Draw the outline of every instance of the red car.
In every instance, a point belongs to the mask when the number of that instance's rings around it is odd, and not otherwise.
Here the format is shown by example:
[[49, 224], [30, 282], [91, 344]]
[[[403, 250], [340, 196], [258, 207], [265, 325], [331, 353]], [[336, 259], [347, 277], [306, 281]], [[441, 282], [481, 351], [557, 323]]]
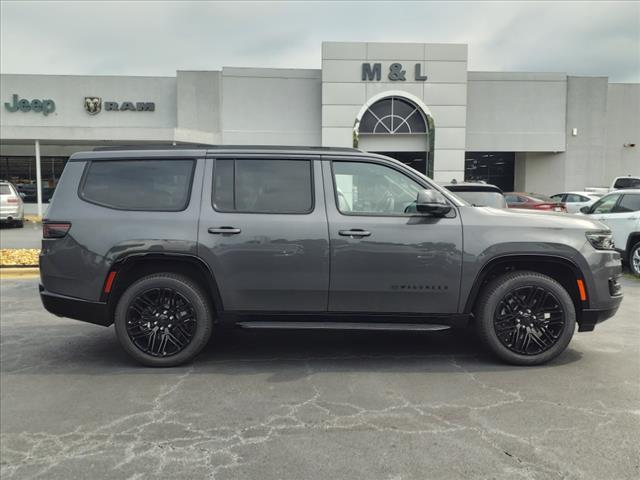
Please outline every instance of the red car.
[[552, 199], [551, 198], [541, 194], [516, 192], [505, 193], [508, 208], [532, 209], [546, 211], [562, 212], [566, 213], [567, 211], [565, 205]]

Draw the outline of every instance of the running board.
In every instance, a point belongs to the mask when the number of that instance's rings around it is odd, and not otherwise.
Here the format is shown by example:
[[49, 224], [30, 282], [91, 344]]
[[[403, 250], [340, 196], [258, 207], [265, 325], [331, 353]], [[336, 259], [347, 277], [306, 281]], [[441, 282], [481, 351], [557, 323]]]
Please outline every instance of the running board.
[[240, 321], [235, 324], [241, 328], [256, 329], [311, 329], [334, 330], [373, 330], [396, 331], [437, 331], [449, 329], [451, 327], [446, 325], [417, 323], [388, 323], [332, 322], [321, 321], [313, 322], [283, 321]]

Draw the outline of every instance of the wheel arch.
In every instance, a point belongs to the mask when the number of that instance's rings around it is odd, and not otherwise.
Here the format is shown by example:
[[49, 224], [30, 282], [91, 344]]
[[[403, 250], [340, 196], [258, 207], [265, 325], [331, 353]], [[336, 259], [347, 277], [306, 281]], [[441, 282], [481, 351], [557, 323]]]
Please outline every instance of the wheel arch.
[[638, 232], [633, 232], [629, 234], [626, 245], [625, 254], [625, 260], [628, 261], [631, 253], [632, 248], [639, 242], [640, 242], [640, 231], [636, 231]]
[[151, 274], [165, 272], [182, 274], [192, 279], [202, 287], [218, 317], [222, 312], [224, 308], [215, 276], [207, 264], [200, 258], [194, 255], [178, 253], [144, 253], [138, 254], [134, 253], [118, 259], [110, 268], [109, 273], [116, 272], [111, 289], [109, 293], [103, 293], [102, 301], [107, 303], [110, 317], [112, 316], [119, 299], [126, 289], [137, 280]]
[[589, 296], [587, 291], [587, 301], [581, 301], [577, 280], [582, 280], [586, 289], [588, 288], [589, 283], [579, 266], [573, 261], [565, 257], [553, 255], [525, 254], [523, 255], [504, 255], [493, 258], [484, 265], [476, 276], [465, 305], [463, 313], [472, 313], [477, 303], [478, 298], [482, 289], [489, 281], [498, 276], [511, 271], [526, 270], [545, 274], [559, 282], [568, 292], [574, 302], [576, 309], [576, 317], [579, 323], [581, 317], [581, 313], [583, 309], [588, 307]]

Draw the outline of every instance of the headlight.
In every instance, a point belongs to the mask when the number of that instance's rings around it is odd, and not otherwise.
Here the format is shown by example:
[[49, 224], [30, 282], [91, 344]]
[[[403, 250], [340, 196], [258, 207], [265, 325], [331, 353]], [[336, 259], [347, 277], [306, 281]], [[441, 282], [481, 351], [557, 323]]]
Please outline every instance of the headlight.
[[596, 231], [594, 232], [587, 232], [586, 237], [589, 242], [595, 249], [602, 250], [614, 250], [615, 246], [613, 241], [611, 231]]

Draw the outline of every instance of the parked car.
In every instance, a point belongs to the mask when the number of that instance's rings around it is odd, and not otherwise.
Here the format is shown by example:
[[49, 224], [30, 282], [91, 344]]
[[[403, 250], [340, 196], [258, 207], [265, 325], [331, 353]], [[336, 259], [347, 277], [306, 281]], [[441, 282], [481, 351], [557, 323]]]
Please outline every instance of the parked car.
[[569, 192], [565, 192], [549, 196], [551, 199], [564, 205], [568, 213], [577, 213], [582, 207], [590, 205], [599, 199], [602, 195], [597, 193], [581, 191], [573, 191]]
[[[37, 203], [37, 186], [34, 184], [22, 184], [17, 186], [17, 190], [23, 199], [26, 203]], [[49, 202], [53, 195], [55, 188], [42, 186], [42, 201], [45, 203]]]
[[0, 222], [13, 225], [22, 229], [24, 222], [24, 210], [23, 201], [13, 184], [4, 181], [0, 181]]
[[587, 332], [616, 313], [622, 299], [620, 254], [611, 248], [611, 233], [601, 223], [582, 217], [472, 207], [401, 162], [379, 155], [341, 148], [229, 147], [144, 149], [110, 149], [74, 154], [67, 163], [44, 221], [40, 263], [42, 303], [49, 312], [105, 326], [114, 325], [120, 344], [131, 357], [148, 366], [173, 366], [189, 361], [204, 348], [213, 332], [221, 328], [427, 330], [474, 325], [482, 344], [504, 361], [520, 365], [536, 365], [553, 359], [567, 347], [576, 329]]
[[531, 193], [511, 192], [504, 195], [509, 208], [528, 209], [533, 209], [542, 211], [567, 212], [566, 207], [560, 202], [541, 194]]
[[470, 183], [452, 183], [442, 184], [442, 186], [467, 202], [473, 206], [485, 206], [497, 208], [507, 208], [507, 204], [505, 198], [501, 189], [497, 186], [483, 183]]
[[640, 277], [640, 189], [615, 191], [607, 194], [590, 206], [586, 206], [581, 209], [582, 213], [607, 225], [612, 233], [612, 237], [615, 247], [621, 254], [623, 259], [627, 262], [632, 273]]
[[636, 176], [626, 175], [628, 176], [620, 176], [615, 178], [612, 182], [610, 190], [629, 189], [640, 189], [640, 177]]

